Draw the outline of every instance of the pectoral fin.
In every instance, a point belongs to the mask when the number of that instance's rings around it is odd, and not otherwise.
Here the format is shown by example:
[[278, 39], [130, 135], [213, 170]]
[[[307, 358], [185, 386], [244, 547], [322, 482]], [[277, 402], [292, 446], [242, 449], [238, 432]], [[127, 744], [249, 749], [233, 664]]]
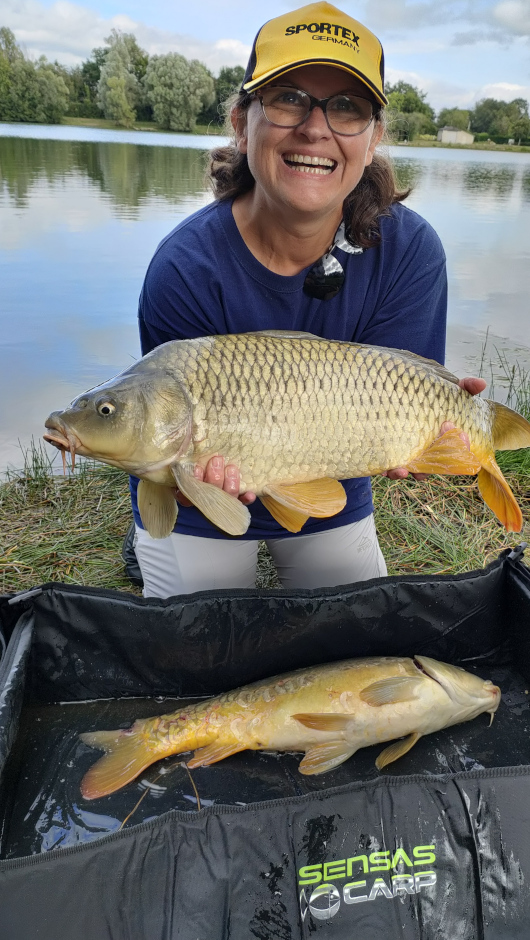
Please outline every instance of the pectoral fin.
[[358, 695], [365, 703], [375, 707], [414, 700], [417, 696], [421, 686], [426, 679], [418, 677], [397, 676], [377, 681], [364, 688]]
[[419, 733], [415, 732], [402, 739], [394, 742], [380, 753], [376, 761], [376, 767], [380, 770], [389, 764], [393, 762], [408, 752], [417, 742], [422, 735]]
[[493, 456], [484, 461], [478, 476], [478, 483], [480, 492], [485, 502], [505, 527], [508, 532], [512, 531], [517, 532], [521, 531], [523, 523], [522, 514], [514, 495]]
[[265, 495], [271, 497], [283, 506], [301, 513], [318, 518], [326, 518], [335, 514], [345, 507], [346, 501], [346, 494], [341, 482], [331, 478], [323, 478], [318, 480], [303, 483], [291, 484], [269, 484], [262, 489]]
[[437, 438], [428, 448], [406, 465], [406, 469], [413, 473], [461, 474], [466, 475], [473, 475], [479, 472], [482, 464], [478, 459], [466, 446], [460, 435], [462, 431], [457, 428], [444, 433], [441, 437]]
[[306, 713], [300, 713], [290, 716], [305, 726], [316, 730], [341, 732], [346, 730], [351, 727], [353, 719], [353, 715]]
[[207, 766], [222, 760], [247, 748], [236, 743], [225, 745], [216, 742], [196, 750], [192, 759], [186, 763], [188, 768], [192, 769], [200, 767]]
[[315, 775], [327, 772], [333, 769], [349, 759], [358, 748], [346, 745], [343, 740], [335, 742], [331, 742], [311, 747], [307, 751], [298, 768], [300, 772], [305, 775]]
[[174, 493], [171, 488], [153, 483], [147, 480], [141, 480], [138, 486], [137, 495], [138, 507], [143, 525], [151, 537], [155, 539], [165, 538], [170, 535], [176, 522], [178, 509]]
[[192, 474], [189, 467], [176, 463], [171, 468], [176, 480], [179, 489], [203, 514], [210, 521], [224, 531], [233, 536], [243, 535], [247, 530], [250, 524], [250, 514], [247, 508], [238, 499], [215, 486], [196, 479]]

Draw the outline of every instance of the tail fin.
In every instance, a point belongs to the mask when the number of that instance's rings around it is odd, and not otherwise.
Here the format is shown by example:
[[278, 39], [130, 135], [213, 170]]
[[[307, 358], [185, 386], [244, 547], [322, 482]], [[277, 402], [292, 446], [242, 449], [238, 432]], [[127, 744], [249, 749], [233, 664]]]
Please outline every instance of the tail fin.
[[492, 434], [494, 450], [512, 450], [530, 447], [530, 423], [520, 414], [505, 405], [495, 402], [489, 401], [493, 411], [493, 425]]
[[99, 798], [114, 792], [133, 780], [147, 767], [165, 755], [148, 746], [143, 732], [131, 730], [106, 731], [80, 734], [80, 738], [85, 744], [106, 751], [105, 756], [95, 763], [85, 775], [81, 783], [81, 791], [84, 798], [89, 800]]
[[492, 455], [484, 460], [478, 475], [478, 484], [480, 492], [485, 502], [508, 531], [520, 532], [523, 524], [522, 514], [514, 495]]
[[[508, 531], [520, 532], [523, 524], [522, 514], [515, 497], [494, 458], [492, 454], [482, 460], [482, 468], [478, 475], [479, 489], [484, 500]], [[492, 441], [494, 450], [509, 450], [530, 447], [530, 423], [521, 415], [505, 405], [490, 401], [493, 414]]]

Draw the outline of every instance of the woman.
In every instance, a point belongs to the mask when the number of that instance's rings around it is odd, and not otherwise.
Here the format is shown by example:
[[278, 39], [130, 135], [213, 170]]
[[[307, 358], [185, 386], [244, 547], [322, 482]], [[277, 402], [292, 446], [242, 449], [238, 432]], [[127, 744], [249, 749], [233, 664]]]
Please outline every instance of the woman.
[[[400, 204], [407, 193], [397, 191], [390, 164], [375, 151], [384, 133], [383, 51], [378, 40], [362, 25], [328, 3], [315, 3], [267, 22], [256, 37], [241, 90], [230, 110], [233, 144], [213, 151], [210, 170], [216, 201], [184, 221], [160, 244], [148, 270], [140, 299], [139, 322], [143, 354], [167, 340], [268, 329], [301, 330], [329, 338], [401, 348], [444, 362], [446, 315], [445, 257], [438, 237], [425, 220]], [[244, 538], [230, 539], [181, 498], [177, 528], [167, 539], [154, 540], [143, 530], [136, 504], [136, 482], [131, 484], [136, 527], [136, 551], [142, 572], [145, 596], [165, 596], [211, 588], [253, 587], [259, 539], [265, 539], [285, 587], [321, 587], [385, 576], [386, 568], [375, 531], [369, 479], [346, 480], [347, 504], [342, 512], [326, 520], [310, 519], [296, 536], [281, 528], [250, 492], [239, 497], [251, 507], [252, 523]], [[239, 471], [217, 456], [195, 474], [235, 495], [239, 494]], [[484, 387], [483, 381], [468, 379], [461, 382], [472, 394]], [[407, 476], [405, 468], [387, 472], [394, 478]]]

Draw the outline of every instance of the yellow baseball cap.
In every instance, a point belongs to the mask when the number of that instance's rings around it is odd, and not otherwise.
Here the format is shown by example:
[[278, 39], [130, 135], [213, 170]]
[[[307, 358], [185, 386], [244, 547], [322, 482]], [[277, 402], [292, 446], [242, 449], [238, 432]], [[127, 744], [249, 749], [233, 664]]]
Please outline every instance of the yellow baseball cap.
[[298, 67], [309, 64], [331, 65], [349, 72], [365, 84], [381, 105], [386, 106], [388, 101], [384, 93], [384, 56], [381, 44], [375, 35], [360, 23], [327, 2], [316, 2], [270, 20], [259, 31], [255, 39], [241, 90], [250, 92]]

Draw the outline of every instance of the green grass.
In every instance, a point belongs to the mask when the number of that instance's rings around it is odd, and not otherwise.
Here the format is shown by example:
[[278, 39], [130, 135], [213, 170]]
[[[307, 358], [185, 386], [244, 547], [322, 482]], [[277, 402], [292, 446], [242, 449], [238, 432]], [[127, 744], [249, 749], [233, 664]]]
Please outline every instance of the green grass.
[[431, 147], [445, 149], [460, 149], [482, 151], [506, 151], [513, 152], [530, 153], [530, 146], [522, 145], [497, 144], [493, 142], [482, 141], [474, 142], [471, 144], [459, 144], [443, 143], [437, 140], [431, 141], [418, 138], [414, 138], [407, 142], [390, 140], [391, 144], [405, 147], [409, 146], [416, 147]]
[[[109, 120], [102, 118], [86, 118], [70, 116], [66, 116], [61, 121], [62, 125], [96, 128], [111, 130], [131, 130], [151, 132], [174, 133], [191, 133], [188, 131], [180, 131], [176, 132], [160, 128], [155, 122], [139, 121], [135, 122], [132, 128], [125, 128]], [[197, 125], [192, 133], [196, 135], [205, 135], [218, 136], [224, 134], [224, 129], [218, 125], [212, 124], [207, 125]]]
[[8, 472], [5, 480], [0, 486], [0, 593], [22, 590], [50, 580], [68, 583], [129, 590], [133, 590], [125, 574], [120, 552], [124, 535], [130, 523], [131, 513], [126, 475], [111, 468], [83, 461], [74, 474], [64, 477], [56, 474], [43, 445], [30, 448], [24, 459], [24, 469], [19, 472]]
[[502, 467], [507, 480], [512, 489], [522, 511], [525, 521], [522, 533], [507, 533], [481, 499], [475, 478], [433, 476], [421, 483], [409, 478], [404, 481], [392, 481], [382, 477], [372, 479], [376, 527], [390, 575], [420, 573], [455, 574], [465, 571], [479, 569], [494, 559], [503, 549], [514, 546], [522, 541], [530, 542], [530, 458], [527, 473]]

